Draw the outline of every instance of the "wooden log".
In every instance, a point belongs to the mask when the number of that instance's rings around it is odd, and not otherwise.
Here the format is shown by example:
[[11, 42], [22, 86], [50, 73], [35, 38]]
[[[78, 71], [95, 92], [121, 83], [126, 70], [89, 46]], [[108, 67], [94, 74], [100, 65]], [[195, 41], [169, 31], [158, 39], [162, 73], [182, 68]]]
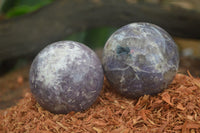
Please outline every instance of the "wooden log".
[[159, 2], [153, 3], [146, 2], [139, 0], [83, 0], [85, 1], [77, 0], [56, 0], [52, 4], [48, 5], [33, 13], [11, 19], [0, 21], [0, 61], [11, 58], [16, 57], [23, 56], [31, 54], [36, 53], [45, 46], [50, 43], [61, 40], [72, 33], [94, 27], [107, 26], [112, 26], [118, 27], [129, 23], [141, 21], [150, 22], [158, 25], [162, 27], [167, 30], [170, 34], [181, 37], [200, 38], [200, 13], [196, 11], [188, 10], [180, 7], [174, 6], [166, 6]]

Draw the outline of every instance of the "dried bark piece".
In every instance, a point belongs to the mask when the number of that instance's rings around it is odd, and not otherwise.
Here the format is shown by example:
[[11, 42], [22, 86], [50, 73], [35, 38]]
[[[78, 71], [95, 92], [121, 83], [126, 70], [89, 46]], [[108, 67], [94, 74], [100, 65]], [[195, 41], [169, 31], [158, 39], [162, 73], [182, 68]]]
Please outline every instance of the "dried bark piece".
[[181, 110], [185, 110], [185, 109], [181, 103], [178, 103], [177, 108]]
[[162, 100], [163, 100], [167, 103], [172, 106], [175, 104], [171, 103], [171, 98], [169, 94], [167, 93], [169, 92], [164, 92], [162, 95]]

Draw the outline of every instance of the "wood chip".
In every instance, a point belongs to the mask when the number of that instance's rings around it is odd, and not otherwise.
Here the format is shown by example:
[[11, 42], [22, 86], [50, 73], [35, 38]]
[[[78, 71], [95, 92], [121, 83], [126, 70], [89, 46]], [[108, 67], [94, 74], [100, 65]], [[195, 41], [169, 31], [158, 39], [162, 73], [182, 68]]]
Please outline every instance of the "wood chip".
[[102, 130], [100, 128], [94, 127], [92, 128], [98, 133], [102, 133]]
[[105, 133], [103, 132], [120, 133], [145, 132], [200, 132], [200, 89], [199, 87], [200, 79], [192, 77], [191, 75], [187, 76], [182, 74], [177, 74], [171, 85], [162, 92], [154, 96], [149, 96], [147, 95], [143, 96], [138, 99], [128, 99], [117, 94], [109, 89], [106, 80], [102, 91], [96, 102], [87, 110], [83, 112], [71, 112], [67, 114], [53, 114], [43, 109], [36, 101], [30, 92], [27, 92], [24, 96], [24, 98], [20, 100], [16, 106], [0, 111], [0, 132], [60, 132], [58, 133], [67, 132], [88, 132]]
[[17, 81], [18, 84], [22, 84], [24, 81], [23, 77], [22, 76], [18, 76]]
[[162, 95], [162, 99], [167, 103], [172, 106], [173, 106], [173, 103], [171, 103], [170, 98], [170, 94], [169, 96], [168, 92], [164, 92]]
[[178, 103], [177, 108], [183, 111], [184, 109], [185, 111], [185, 109], [181, 103]]

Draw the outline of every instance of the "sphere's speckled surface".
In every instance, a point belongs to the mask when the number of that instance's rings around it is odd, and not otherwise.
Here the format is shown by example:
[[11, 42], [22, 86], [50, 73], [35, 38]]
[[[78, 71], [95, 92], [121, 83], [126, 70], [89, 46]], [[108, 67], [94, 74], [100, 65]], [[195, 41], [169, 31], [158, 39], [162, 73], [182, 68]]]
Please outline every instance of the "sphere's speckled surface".
[[125, 96], [133, 98], [137, 98], [143, 95], [148, 94], [152, 95], [160, 92], [167, 87], [167, 86], [173, 79], [178, 69], [179, 61], [179, 57], [177, 45], [175, 43], [168, 33], [161, 28], [153, 24], [147, 23], [132, 23], [121, 28], [111, 35], [111, 36], [106, 43], [103, 54], [103, 66], [106, 77], [111, 86], [120, 93]]
[[82, 111], [90, 107], [94, 102], [97, 98], [103, 85], [103, 69], [100, 61], [95, 53], [91, 49], [84, 45], [77, 42], [69, 41], [61, 41], [52, 44], [43, 49], [36, 57], [32, 63], [30, 70], [29, 80], [30, 84], [31, 91], [40, 105], [51, 112], [56, 113], [68, 113], [72, 111]]

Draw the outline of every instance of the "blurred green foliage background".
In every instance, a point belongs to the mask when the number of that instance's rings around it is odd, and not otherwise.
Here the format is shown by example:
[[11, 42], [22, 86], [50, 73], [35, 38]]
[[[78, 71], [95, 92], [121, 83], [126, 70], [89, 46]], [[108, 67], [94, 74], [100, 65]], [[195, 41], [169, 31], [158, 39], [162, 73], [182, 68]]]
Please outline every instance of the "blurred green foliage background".
[[[117, 28], [109, 27], [99, 27], [101, 28], [88, 29], [88, 30], [73, 34], [64, 38], [67, 40], [71, 40], [80, 42], [87, 45], [91, 48], [94, 49], [98, 48], [103, 47], [105, 43], [108, 38], [116, 29]], [[22, 15], [35, 11], [44, 6], [49, 4], [55, 0], [5, 0], [3, 6], [2, 4], [1, 12], [7, 17], [5, 18], [10, 18]]]
[[[36, 11], [37, 10], [44, 6], [45, 6], [53, 2], [55, 0], [4, 0], [0, 1], [0, 12], [2, 16], [7, 19], [19, 16]], [[66, 40], [70, 40], [80, 42], [90, 47], [90, 48], [95, 49], [103, 48], [106, 42], [109, 37], [117, 28], [111, 27], [97, 27], [99, 28], [87, 29], [87, 30], [72, 34], [73, 35], [65, 36], [67, 37], [63, 39]], [[28, 64], [32, 61], [32, 56], [31, 58], [27, 57], [19, 57], [21, 58], [8, 60], [1, 62], [0, 63], [0, 76], [10, 71], [13, 71], [19, 68]]]
[[52, 0], [4, 0], [4, 2], [1, 9], [2, 12], [5, 13], [6, 17], [8, 17], [8, 18], [17, 16], [32, 12], [40, 8], [45, 5], [49, 4], [50, 3], [54, 1]]

